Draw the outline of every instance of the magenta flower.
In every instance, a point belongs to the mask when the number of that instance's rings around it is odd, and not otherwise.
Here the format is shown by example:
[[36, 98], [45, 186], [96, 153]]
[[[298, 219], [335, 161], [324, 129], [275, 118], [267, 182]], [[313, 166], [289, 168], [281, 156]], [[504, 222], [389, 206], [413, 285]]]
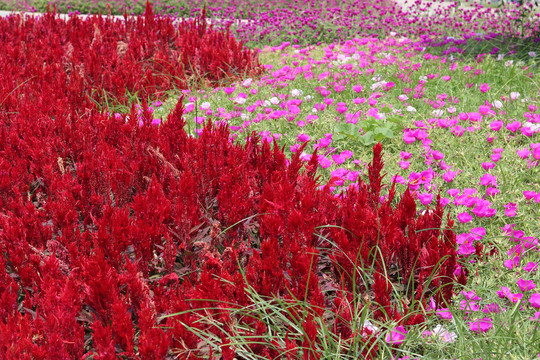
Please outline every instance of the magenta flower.
[[486, 83], [479, 85], [479, 90], [483, 93], [485, 93], [491, 89], [491, 87]]
[[501, 290], [499, 290], [496, 292], [499, 297], [499, 298], [503, 299], [505, 298], [509, 298], [512, 294], [509, 288], [507, 287], [501, 286]]
[[442, 153], [438, 151], [434, 150], [433, 149], [432, 155], [435, 160], [441, 160], [443, 159], [445, 155]]
[[447, 182], [452, 182], [457, 174], [457, 171], [448, 171], [442, 175], [443, 180]]
[[491, 160], [495, 163], [499, 161], [501, 157], [501, 153], [493, 153], [491, 156]]
[[479, 306], [477, 305], [475, 301], [465, 300], [461, 300], [460, 303], [460, 310], [464, 311], [467, 313], [479, 311]]
[[408, 153], [408, 152], [401, 151], [400, 155], [403, 160], [405, 160], [409, 159], [412, 155], [412, 153]]
[[465, 244], [460, 245], [456, 251], [457, 254], [462, 255], [467, 257], [475, 253], [476, 252], [476, 248], [469, 242], [463, 243]]
[[482, 312], [487, 313], [485, 314], [494, 313], [499, 313], [506, 310], [505, 308], [501, 308], [498, 303], [489, 303], [491, 304], [486, 304], [482, 310]]
[[490, 171], [489, 170], [494, 168], [495, 167], [495, 163], [489, 162], [483, 162], [482, 164], [482, 168], [486, 171]]
[[430, 168], [429, 170], [425, 170], [420, 173], [420, 177], [419, 182], [421, 184], [429, 184], [431, 181], [433, 177], [433, 170]]
[[523, 270], [529, 272], [533, 272], [537, 270], [539, 265], [535, 262], [528, 262], [524, 267], [523, 265]]
[[309, 135], [302, 133], [297, 136], [298, 143], [299, 142], [306, 142], [310, 140], [310, 139]]
[[521, 128], [522, 124], [522, 123], [518, 121], [515, 121], [506, 125], [506, 129], [514, 133]]
[[505, 210], [505, 215], [509, 217], [515, 217], [517, 213], [517, 204], [515, 203], [511, 203], [511, 202], [505, 205], [504, 204]]
[[345, 113], [348, 109], [348, 108], [345, 103], [340, 102], [337, 104], [336, 111], [341, 114]]
[[352, 157], [353, 153], [353, 152], [349, 150], [346, 150], [341, 153], [341, 155], [346, 159], [348, 159]]
[[430, 204], [432, 202], [433, 198], [433, 194], [427, 193], [422, 193], [418, 195], [418, 197], [421, 203], [426, 206]]
[[398, 326], [393, 330], [391, 330], [390, 335], [389, 333], [386, 337], [386, 342], [390, 344], [398, 346], [402, 344], [404, 342], [407, 332], [403, 326]]
[[502, 127], [504, 125], [503, 121], [498, 120], [496, 121], [491, 122], [489, 126], [490, 126], [491, 130], [495, 131], [499, 131]]
[[363, 86], [359, 85], [355, 85], [352, 87], [353, 91], [356, 91], [354, 92], [359, 93], [363, 91]]
[[517, 154], [520, 158], [525, 159], [530, 155], [530, 152], [528, 148], [525, 148], [521, 150], [517, 150]]
[[517, 282], [518, 287], [522, 290], [520, 291], [526, 292], [531, 290], [535, 288], [536, 285], [534, 281], [531, 280], [519, 279]]
[[525, 126], [520, 129], [522, 134], [525, 136], [530, 137], [532, 137], [534, 134], [534, 132], [531, 127]]
[[342, 156], [339, 154], [335, 154], [331, 156], [334, 163], [338, 165], [344, 163], [346, 159]]
[[401, 161], [400, 160], [399, 165], [402, 169], [408, 169], [409, 165], [410, 167], [410, 162], [408, 161]]
[[482, 319], [478, 319], [472, 322], [468, 322], [470, 330], [476, 333], [481, 333], [489, 331], [493, 326], [493, 323], [491, 318], [484, 318]]
[[488, 173], [486, 173], [480, 178], [480, 182], [479, 184], [483, 186], [492, 186], [497, 187], [497, 180], [495, 176]]
[[523, 294], [521, 293], [513, 293], [507, 298], [513, 303], [517, 303], [521, 301], [523, 297]]
[[[461, 291], [460, 294], [464, 296], [467, 300], [480, 301], [483, 299], [477, 295], [475, 291]], [[471, 234], [461, 234], [464, 235], [469, 235], [469, 238], [471, 238], [470, 235]]]
[[467, 212], [462, 212], [457, 215], [457, 219], [462, 223], [467, 223], [471, 221], [472, 219], [472, 215], [471, 215]]
[[318, 159], [319, 163], [322, 168], [327, 168], [331, 166], [332, 165], [332, 161], [329, 159], [323, 156], [322, 157]]
[[442, 308], [438, 310], [436, 310], [436, 314], [443, 319], [448, 320], [452, 320], [453, 316], [451, 312], [450, 312], [448, 308]]
[[534, 308], [540, 308], [540, 294], [538, 293], [534, 293], [532, 294], [531, 295], [529, 301]]

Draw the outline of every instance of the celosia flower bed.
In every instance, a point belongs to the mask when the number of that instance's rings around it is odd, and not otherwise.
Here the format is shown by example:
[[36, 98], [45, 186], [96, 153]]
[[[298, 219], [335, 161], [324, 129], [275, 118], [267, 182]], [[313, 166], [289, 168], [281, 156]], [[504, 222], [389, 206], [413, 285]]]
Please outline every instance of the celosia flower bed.
[[[299, 154], [288, 160], [280, 148], [253, 134], [245, 145], [234, 143], [225, 125], [207, 125], [197, 138], [186, 133], [182, 98], [163, 124], [155, 120], [150, 108], [132, 106], [130, 114], [107, 115], [95, 104], [109, 99], [124, 104], [130, 91], [145, 97], [170, 88], [176, 80], [183, 87], [186, 73], [175, 74], [184, 58], [193, 60], [195, 76], [207, 71], [209, 83], [222, 79], [223, 65], [235, 65], [252, 72], [259, 70], [249, 51], [230, 52], [242, 46], [220, 33], [212, 33], [203, 22], [189, 22], [176, 31], [169, 20], [156, 18], [148, 8], [145, 17], [120, 23], [99, 17], [61, 22], [52, 14], [24, 21], [16, 15], [0, 21], [5, 49], [0, 61], [2, 67], [0, 127], [0, 247], [1, 251], [0, 352], [7, 358], [130, 358], [163, 358], [172, 354], [184, 359], [216, 352], [227, 360], [237, 356], [236, 346], [228, 345], [230, 335], [240, 328], [261, 340], [248, 346], [256, 354], [275, 357], [286, 350], [290, 357], [319, 358], [317, 333], [322, 325], [315, 320], [325, 315], [327, 327], [345, 342], [373, 343], [377, 332], [353, 323], [349, 306], [362, 298], [367, 311], [378, 321], [397, 321], [404, 325], [422, 324], [429, 300], [440, 307], [451, 300], [455, 280], [466, 282], [464, 272], [457, 274], [456, 240], [451, 220], [444, 218], [441, 203], [420, 214], [410, 190], [396, 195], [395, 182], [388, 187], [382, 183], [382, 145], [374, 146], [368, 184], [361, 179], [345, 193], [335, 197], [330, 183], [321, 188], [316, 176], [318, 157], [315, 153], [305, 166]], [[302, 336], [292, 335], [286, 343], [265, 340], [263, 335], [270, 331], [289, 332], [290, 325], [271, 326], [266, 320], [248, 317], [241, 313], [254, 306], [253, 293], [265, 299], [278, 299], [289, 305], [286, 319], [307, 329]], [[203, 56], [213, 41], [220, 41], [231, 58]], [[209, 348], [197, 335], [197, 329], [221, 339], [220, 349]], [[174, 61], [163, 78], [155, 74], [164, 60]], [[363, 351], [367, 356], [377, 351], [376, 345]]]
[[[2, 51], [0, 62], [0, 70], [3, 74], [0, 91], [3, 109], [7, 113], [23, 110], [33, 112], [37, 102], [41, 103], [40, 110], [34, 114], [54, 116], [57, 112], [83, 111], [97, 102], [101, 105], [126, 104], [134, 97], [143, 99], [164, 97], [164, 92], [174, 89], [181, 89], [200, 83], [218, 85], [222, 80], [247, 75], [257, 76], [261, 70], [254, 53], [235, 40], [226, 32], [218, 31], [207, 25], [203, 14], [197, 19], [184, 21], [175, 26], [172, 19], [155, 16], [149, 6], [146, 15], [138, 18], [127, 18], [123, 21], [97, 16], [82, 20], [74, 16], [67, 22], [58, 18], [52, 13], [39, 17], [23, 18], [16, 14], [0, 19], [0, 33], [2, 37]], [[32, 105], [20, 105], [21, 101], [32, 101]]]

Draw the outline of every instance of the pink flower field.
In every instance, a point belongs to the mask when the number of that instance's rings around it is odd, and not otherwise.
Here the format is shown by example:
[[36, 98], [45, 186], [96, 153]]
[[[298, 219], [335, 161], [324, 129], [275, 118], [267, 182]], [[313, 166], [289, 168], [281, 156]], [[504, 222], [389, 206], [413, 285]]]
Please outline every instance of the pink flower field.
[[[0, 359], [531, 359], [540, 357], [540, 73], [540, 10], [531, 4], [507, 3], [352, 1], [221, 1], [206, 5], [192, 0], [175, 3], [51, 2], [45, 15], [11, 13], [0, 22]], [[0, 8], [33, 12], [44, 6], [41, 2], [3, 1]], [[79, 13], [103, 12], [83, 18]]]

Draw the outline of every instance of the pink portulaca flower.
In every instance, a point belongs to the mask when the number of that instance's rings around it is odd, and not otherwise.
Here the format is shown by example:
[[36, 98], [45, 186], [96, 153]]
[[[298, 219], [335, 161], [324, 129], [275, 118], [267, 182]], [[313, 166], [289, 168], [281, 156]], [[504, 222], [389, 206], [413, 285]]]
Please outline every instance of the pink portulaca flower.
[[471, 221], [473, 219], [471, 215], [467, 212], [462, 212], [457, 215], [457, 219], [462, 223], [467, 223]]
[[486, 83], [479, 85], [479, 90], [483, 93], [489, 92], [488, 91], [492, 88]]
[[468, 322], [470, 330], [477, 333], [483, 333], [489, 331], [493, 326], [493, 322], [491, 318], [484, 318], [482, 319], [478, 319], [474, 321], [470, 322]]
[[526, 292], [531, 290], [535, 288], [536, 286], [535, 282], [531, 280], [519, 279], [517, 282], [518, 287], [522, 290], [520, 291]]
[[433, 194], [427, 193], [422, 193], [418, 195], [418, 197], [421, 203], [425, 206], [429, 205], [433, 200]]
[[489, 125], [492, 131], [499, 131], [502, 127], [504, 125], [503, 121], [498, 120], [490, 123], [490, 125]]
[[506, 125], [506, 129], [514, 133], [518, 131], [521, 128], [522, 124], [522, 123], [518, 121], [515, 121]]
[[398, 346], [402, 344], [404, 342], [407, 332], [403, 326], [397, 326], [395, 329], [391, 330], [390, 335], [389, 333], [386, 337], [386, 342], [390, 344]]
[[504, 204], [505, 210], [505, 215], [509, 217], [515, 217], [517, 213], [517, 204], [515, 203], [511, 203], [511, 202], [505, 205]]
[[536, 293], [532, 294], [531, 295], [529, 301], [534, 308], [540, 308], [540, 294]]

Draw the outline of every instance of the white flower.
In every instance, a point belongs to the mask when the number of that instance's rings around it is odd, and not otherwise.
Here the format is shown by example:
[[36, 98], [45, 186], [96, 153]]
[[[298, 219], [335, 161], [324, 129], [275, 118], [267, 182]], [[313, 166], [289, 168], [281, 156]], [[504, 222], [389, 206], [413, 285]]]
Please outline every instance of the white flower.
[[532, 51], [527, 54], [531, 57], [536, 57], [536, 53]]
[[294, 97], [298, 97], [302, 95], [303, 93], [303, 91], [298, 89], [294, 89], [292, 90], [291, 91], [291, 95]]
[[242, 83], [243, 86], [246, 87], [252, 86], [251, 85], [253, 81], [253, 79], [249, 78], [245, 80]]
[[420, 75], [419, 80], [423, 81], [427, 81], [428, 77], [427, 79], [427, 76], [421, 76]]
[[503, 60], [503, 59], [505, 55], [506, 54], [498, 54], [497, 59], [499, 61]]
[[377, 332], [379, 329], [378, 327], [374, 325], [368, 320], [366, 320], [363, 325], [363, 328], [365, 328], [373, 332]]
[[530, 127], [533, 132], [540, 131], [540, 124], [536, 124], [529, 122], [527, 122], [523, 125], [526, 127]]
[[503, 103], [501, 101], [497, 100], [496, 99], [493, 103], [493, 106], [498, 109], [501, 109], [503, 105]]
[[249, 115], [250, 114], [245, 113], [241, 113], [240, 115], [241, 119], [246, 120], [248, 120], [250, 118]]
[[378, 82], [377, 82], [371, 85], [371, 90], [374, 90], [380, 87], [385, 86], [387, 82], [385, 81], [380, 81]]
[[405, 109], [409, 112], [415, 112], [417, 111], [416, 108], [412, 107], [414, 106], [409, 106]]
[[380, 75], [376, 75], [370, 80], [377, 82], [381, 80], [381, 76]]
[[398, 98], [400, 101], [405, 101], [409, 99], [407, 95], [401, 94], [403, 95], [399, 95]]
[[437, 110], [433, 110], [432, 113], [434, 115], [438, 117], [439, 117], [443, 116], [444, 112], [444, 111], [440, 109], [435, 109]]
[[505, 66], [507, 67], [511, 67], [513, 63], [513, 60], [509, 60], [505, 62]]
[[270, 102], [271, 101], [265, 100], [264, 103], [264, 105], [268, 107], [272, 105]]
[[510, 95], [511, 100], [517, 100], [519, 98], [520, 94], [519, 92], [511, 92]]
[[391, 36], [395, 36], [398, 34], [396, 32], [392, 31], [390, 33]]
[[455, 107], [451, 106], [452, 107], [447, 108], [448, 113], [452, 113], [451, 114], [456, 112], [457, 109]]
[[279, 104], [280, 101], [279, 100], [277, 97], [273, 97], [269, 100], [271, 104], [275, 105]]
[[314, 98], [310, 95], [307, 95], [303, 98], [307, 101], [310, 101]]
[[445, 342], [454, 343], [457, 338], [457, 334], [453, 332], [451, 332], [447, 330], [441, 325], [437, 325], [433, 330], [432, 332], [433, 334], [438, 336], [441, 341]]
[[203, 102], [200, 106], [201, 109], [206, 111], [209, 110], [210, 110], [211, 106], [212, 105], [208, 102]]
[[238, 97], [234, 99], [234, 102], [238, 104], [244, 104], [246, 102], [246, 98], [240, 97]]

